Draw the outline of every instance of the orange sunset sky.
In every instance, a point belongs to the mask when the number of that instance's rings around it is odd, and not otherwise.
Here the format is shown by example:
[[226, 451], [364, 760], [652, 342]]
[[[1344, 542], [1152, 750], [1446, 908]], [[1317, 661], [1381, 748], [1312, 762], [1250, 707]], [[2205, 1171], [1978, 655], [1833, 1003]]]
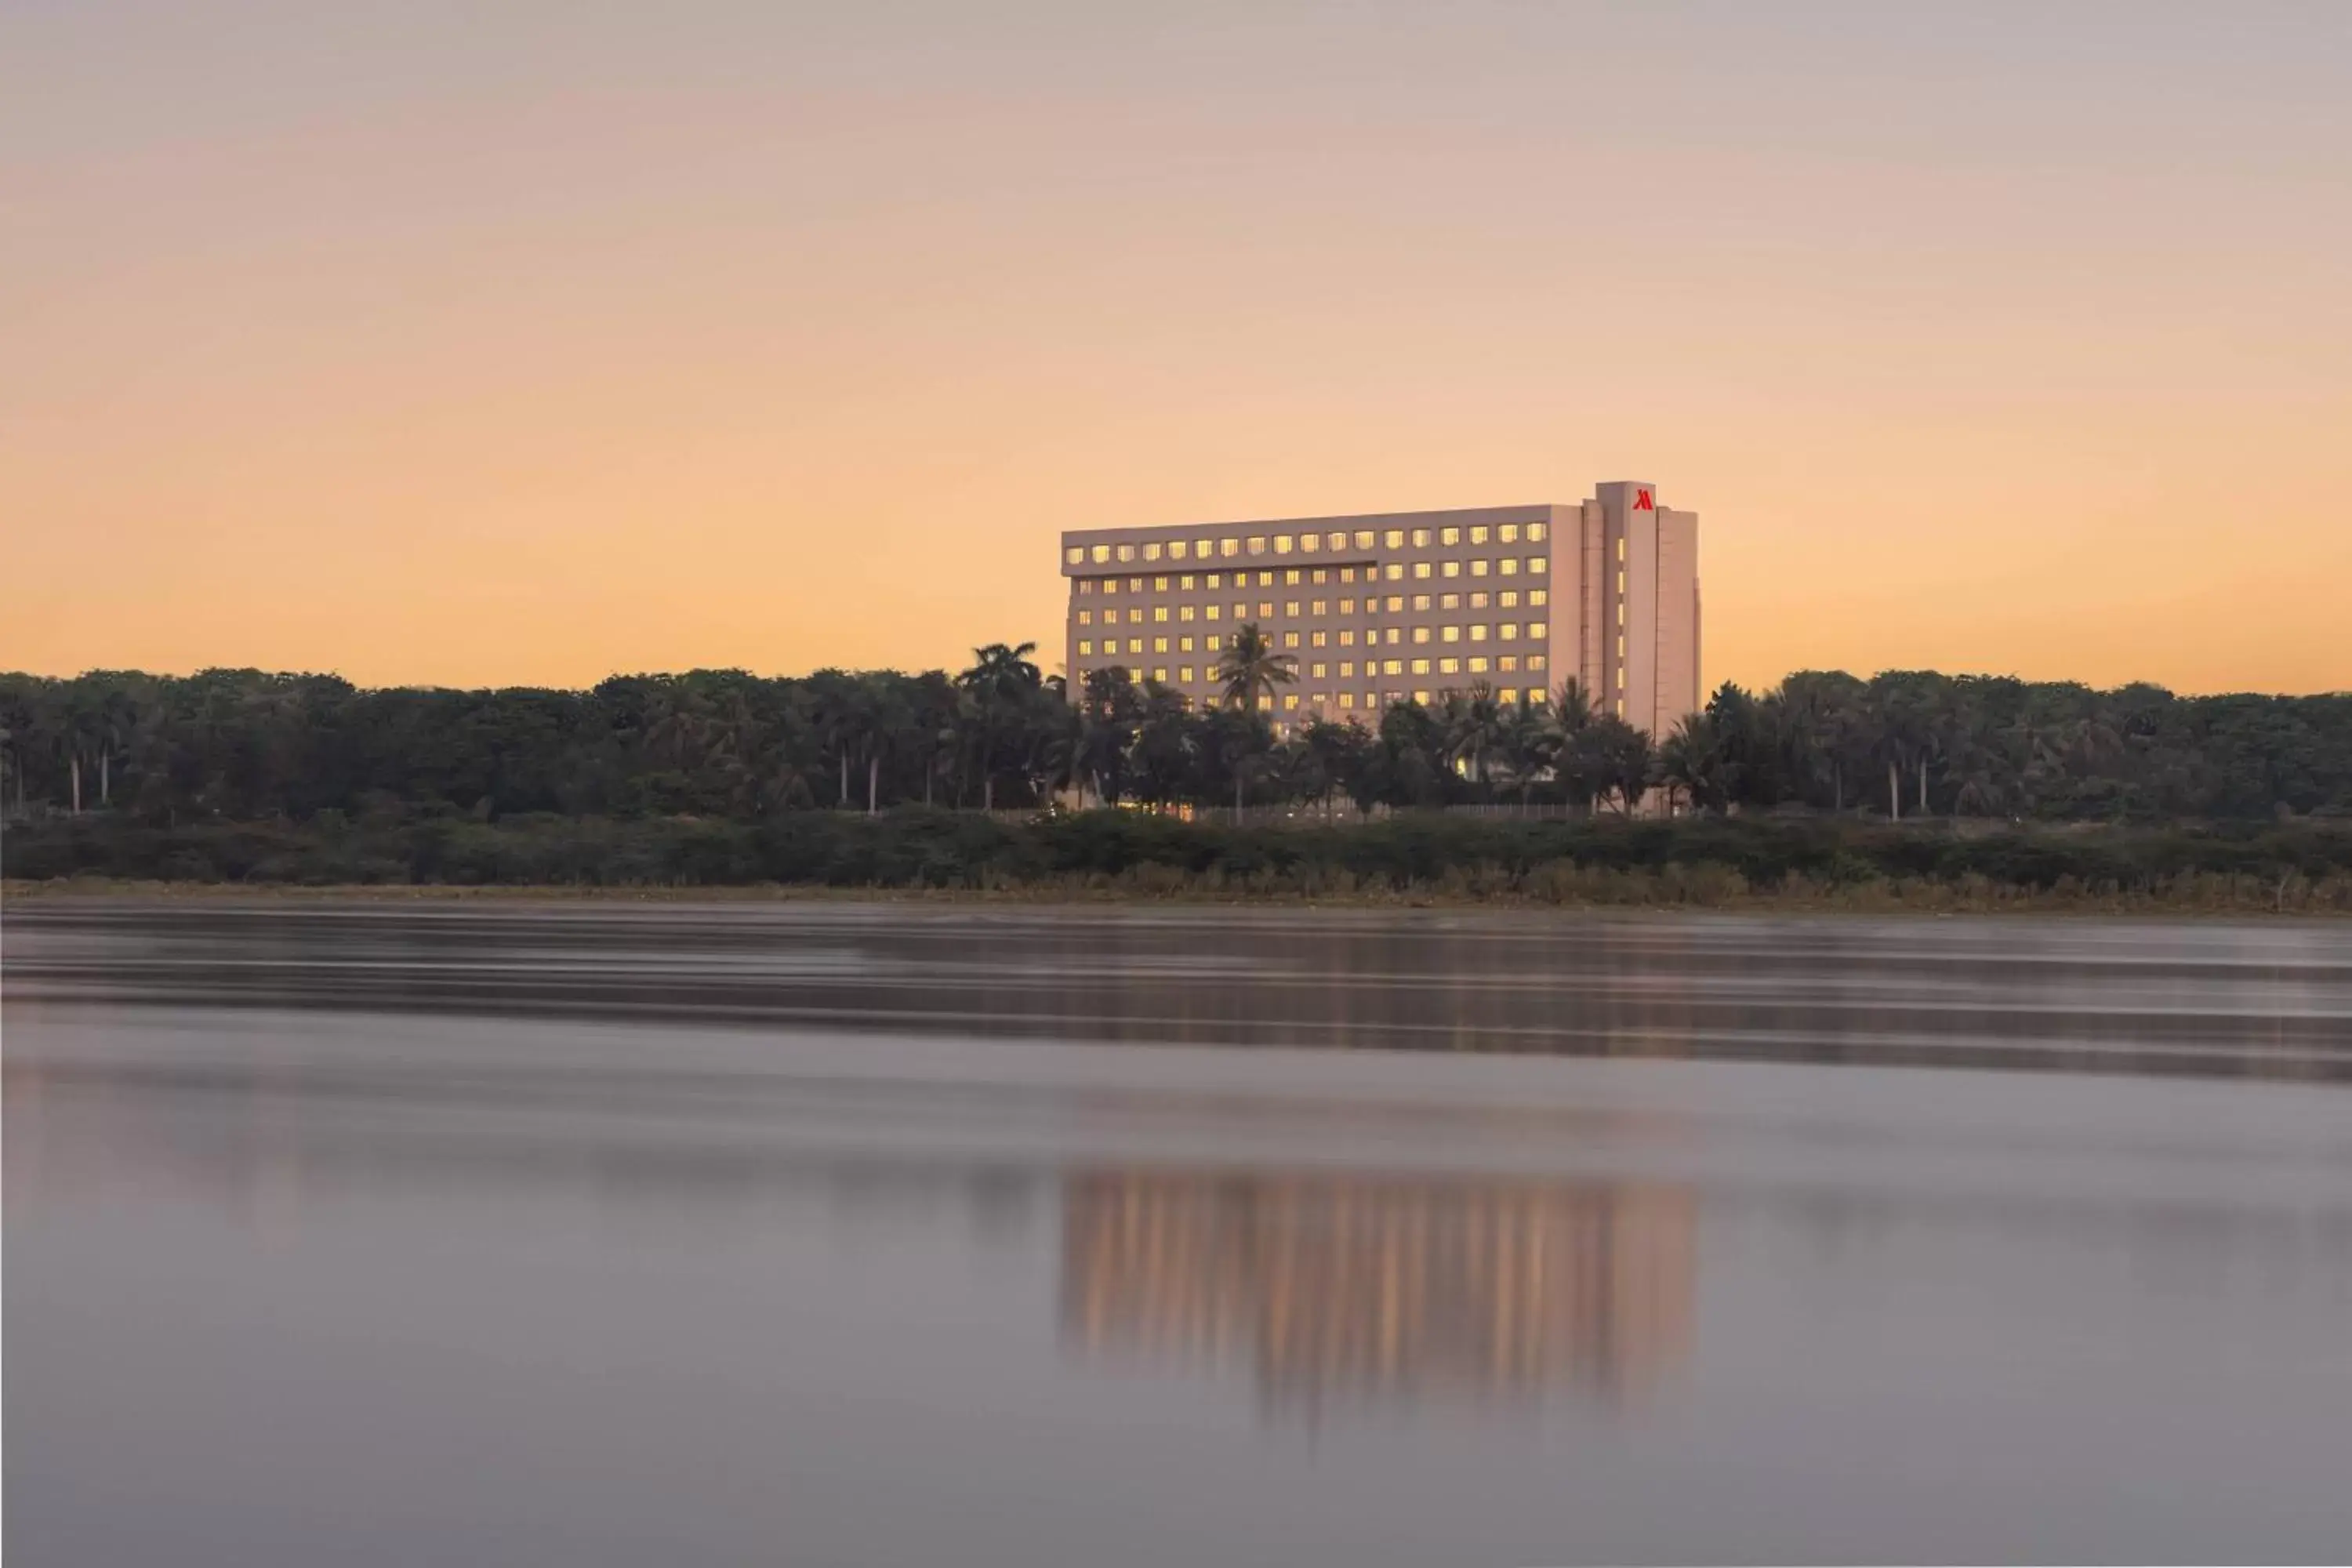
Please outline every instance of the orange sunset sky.
[[955, 664], [987, 639], [1061, 641], [1060, 529], [1581, 499], [1601, 479], [1643, 478], [1701, 517], [1707, 682], [1769, 684], [1793, 668], [1928, 667], [2212, 690], [2352, 688], [2352, 5], [2263, 4], [1099, 5], [452, 4], [26, 2], [0, 10], [0, 668], [257, 666], [338, 671], [363, 683], [583, 684], [619, 669]]

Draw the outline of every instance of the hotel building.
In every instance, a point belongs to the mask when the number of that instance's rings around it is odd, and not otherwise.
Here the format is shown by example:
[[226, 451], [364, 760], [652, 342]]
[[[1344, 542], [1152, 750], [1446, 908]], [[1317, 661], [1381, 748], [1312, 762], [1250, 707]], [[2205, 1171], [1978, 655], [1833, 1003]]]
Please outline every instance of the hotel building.
[[1697, 516], [1664, 508], [1648, 482], [1603, 483], [1586, 502], [1169, 527], [1077, 531], [1062, 535], [1062, 571], [1069, 584], [1066, 667], [1074, 695], [1088, 672], [1115, 665], [1169, 686], [1197, 704], [1217, 700], [1217, 658], [1239, 625], [1254, 623], [1296, 664], [1297, 680], [1278, 697], [1277, 721], [1297, 722], [1314, 715], [1375, 722], [1384, 705], [1488, 684], [1506, 700], [1542, 696], [1573, 675], [1601, 711], [1662, 737], [1701, 702]]

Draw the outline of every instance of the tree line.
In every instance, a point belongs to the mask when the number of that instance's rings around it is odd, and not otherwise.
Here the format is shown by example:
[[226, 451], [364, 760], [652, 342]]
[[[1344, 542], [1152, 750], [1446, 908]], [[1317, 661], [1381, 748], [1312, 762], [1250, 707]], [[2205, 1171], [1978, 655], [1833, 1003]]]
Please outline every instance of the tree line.
[[990, 644], [960, 673], [822, 670], [803, 678], [762, 678], [734, 669], [613, 677], [590, 689], [362, 688], [331, 676], [217, 669], [181, 678], [101, 670], [69, 679], [0, 674], [0, 809], [16, 817], [101, 812], [146, 823], [524, 816], [756, 819], [815, 808], [877, 813], [899, 805], [1029, 809], [1058, 798], [1166, 807], [1286, 805], [1314, 812], [1516, 803], [1627, 814], [1644, 800], [1700, 816], [1790, 809], [1911, 816], [2147, 821], [2352, 815], [2352, 695], [2181, 697], [2146, 683], [2115, 689], [1921, 671], [1798, 673], [1761, 693], [1727, 683], [1665, 737], [1634, 730], [1570, 681], [1540, 699], [1504, 702], [1482, 684], [1351, 720], [1292, 719], [1276, 702], [1295, 672], [1249, 626], [1224, 650], [1224, 701], [1206, 707], [1121, 668], [1090, 672], [1076, 693], [1038, 669], [1032, 645]]

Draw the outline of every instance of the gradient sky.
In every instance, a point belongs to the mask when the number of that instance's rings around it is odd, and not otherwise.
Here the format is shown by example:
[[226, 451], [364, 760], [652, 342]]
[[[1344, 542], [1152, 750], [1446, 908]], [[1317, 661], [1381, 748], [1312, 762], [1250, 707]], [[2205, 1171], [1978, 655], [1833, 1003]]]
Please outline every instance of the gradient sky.
[[1769, 684], [1794, 667], [1928, 667], [2213, 690], [2352, 688], [2352, 5], [2294, 4], [1287, 4], [562, 3], [5, 0], [0, 43], [0, 668], [333, 668], [364, 683], [585, 683], [621, 669], [955, 664], [978, 641], [1034, 637], [1060, 656], [1060, 529], [1581, 499], [1598, 479], [1641, 477], [1701, 516], [1707, 679]]

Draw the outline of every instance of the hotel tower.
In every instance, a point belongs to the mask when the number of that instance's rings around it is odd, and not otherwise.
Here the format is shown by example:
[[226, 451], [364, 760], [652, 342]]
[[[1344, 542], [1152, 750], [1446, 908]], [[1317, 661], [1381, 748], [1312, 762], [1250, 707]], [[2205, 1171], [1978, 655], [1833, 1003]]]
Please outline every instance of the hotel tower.
[[1384, 705], [1487, 684], [1507, 700], [1542, 695], [1575, 676], [1599, 712], [1613, 713], [1660, 738], [1701, 703], [1697, 516], [1666, 509], [1649, 482], [1608, 482], [1581, 505], [1542, 505], [1065, 532], [1061, 569], [1069, 584], [1066, 664], [1074, 695], [1087, 672], [1115, 665], [1168, 686], [1195, 703], [1215, 700], [1217, 658], [1239, 625], [1254, 623], [1297, 665], [1297, 683], [1284, 689], [1276, 720], [1288, 725], [1316, 714], [1375, 722]]

